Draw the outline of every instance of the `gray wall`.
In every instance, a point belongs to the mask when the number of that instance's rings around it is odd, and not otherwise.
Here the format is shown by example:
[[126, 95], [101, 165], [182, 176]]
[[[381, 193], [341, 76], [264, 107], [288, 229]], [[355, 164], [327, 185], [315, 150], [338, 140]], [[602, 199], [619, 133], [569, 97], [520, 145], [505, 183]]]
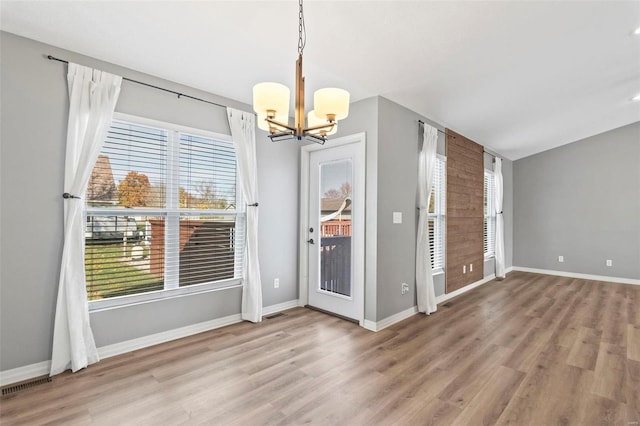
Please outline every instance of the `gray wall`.
[[[276, 143], [270, 141], [265, 131], [257, 130], [257, 142], [259, 201], [259, 228], [258, 233], [259, 255], [263, 294], [263, 306], [270, 306], [298, 299], [298, 245], [299, 171], [299, 146], [294, 140]], [[275, 289], [272, 282], [276, 278], [280, 278], [279, 288]]]
[[350, 104], [349, 118], [340, 122], [335, 138], [363, 132], [366, 134], [365, 139], [365, 187], [366, 196], [365, 205], [365, 320], [376, 321], [377, 315], [377, 250], [378, 244], [376, 236], [378, 216], [377, 212], [378, 198], [377, 194], [378, 156], [378, 96]]
[[[1, 106], [0, 190], [2, 203], [0, 209], [0, 371], [50, 360], [53, 323], [62, 246], [62, 201], [68, 97], [66, 79], [66, 65], [44, 59], [48, 54], [248, 111], [250, 106], [10, 34], [0, 31], [1, 55]], [[260, 218], [259, 237], [264, 306], [297, 299], [297, 225], [298, 191], [298, 147], [295, 143], [272, 144], [262, 132], [258, 132], [258, 170], [260, 186]], [[102, 346], [233, 314], [240, 312], [240, 290], [235, 288], [91, 313], [91, 321], [97, 345]], [[225, 109], [175, 96], [124, 81], [116, 111], [229, 134]], [[273, 289], [273, 280], [280, 277], [280, 289]]]
[[513, 257], [514, 245], [514, 183], [513, 161], [504, 158], [502, 171], [503, 173], [503, 208], [505, 255], [505, 265], [507, 269], [514, 265]]
[[[337, 137], [366, 131], [366, 175], [367, 195], [366, 206], [365, 303], [365, 320], [379, 321], [416, 305], [415, 282], [415, 252], [417, 221], [417, 164], [420, 136], [418, 119], [442, 129], [443, 127], [412, 111], [382, 97], [375, 97], [351, 104], [349, 118], [340, 123]], [[505, 159], [503, 170], [505, 185], [505, 246], [507, 267], [512, 265], [512, 243], [513, 203], [512, 162]], [[437, 297], [445, 293], [445, 273], [434, 275], [434, 283]], [[397, 211], [403, 214], [403, 224], [392, 224], [392, 214]], [[445, 155], [444, 136], [439, 134], [438, 153]], [[485, 264], [485, 277], [494, 273], [493, 260]], [[410, 292], [402, 296], [401, 285], [404, 281], [409, 284]]]
[[[639, 122], [570, 144], [515, 161], [514, 166], [514, 241], [514, 262], [515, 266], [634, 279], [640, 279], [640, 122]], [[605, 259], [613, 259], [613, 267], [605, 266]], [[564, 263], [558, 262], [558, 255], [564, 256]]]
[[[366, 185], [365, 300], [365, 320], [378, 321], [416, 305], [415, 284], [415, 250], [417, 219], [416, 202], [417, 163], [420, 135], [418, 120], [422, 120], [437, 127], [442, 127], [422, 116], [382, 97], [375, 97], [352, 103], [349, 118], [340, 123], [336, 137], [362, 132], [366, 132]], [[436, 295], [444, 294], [444, 273], [434, 276]], [[403, 223], [393, 225], [392, 214], [395, 210], [403, 213]], [[445, 155], [444, 136], [440, 134], [437, 153]], [[409, 284], [410, 292], [402, 296], [401, 285], [404, 281]]]
[[[377, 320], [381, 320], [416, 305], [415, 284], [415, 252], [417, 219], [416, 208], [418, 157], [420, 136], [418, 120], [423, 118], [415, 113], [384, 98], [379, 98], [378, 182], [378, 225], [377, 229], [378, 249], [378, 288]], [[392, 224], [392, 212], [402, 212], [403, 224]], [[400, 294], [402, 282], [409, 284], [410, 292], [404, 295]]]

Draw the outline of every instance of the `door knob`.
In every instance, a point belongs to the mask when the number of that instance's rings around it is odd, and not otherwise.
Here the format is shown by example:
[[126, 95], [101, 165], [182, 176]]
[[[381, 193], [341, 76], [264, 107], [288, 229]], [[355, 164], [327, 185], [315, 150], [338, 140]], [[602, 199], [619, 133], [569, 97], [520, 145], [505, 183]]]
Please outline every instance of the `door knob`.
[[309, 239], [309, 240], [306, 241], [311, 244], [315, 244], [313, 239]]

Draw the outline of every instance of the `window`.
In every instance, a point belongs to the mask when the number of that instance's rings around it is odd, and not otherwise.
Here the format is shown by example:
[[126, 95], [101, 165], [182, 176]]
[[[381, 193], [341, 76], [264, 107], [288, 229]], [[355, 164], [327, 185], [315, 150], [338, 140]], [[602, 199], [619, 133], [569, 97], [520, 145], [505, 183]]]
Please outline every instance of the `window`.
[[429, 242], [431, 253], [431, 262], [433, 271], [442, 271], [444, 267], [444, 246], [445, 236], [444, 238], [445, 228], [444, 224], [446, 211], [445, 202], [445, 193], [446, 189], [445, 178], [445, 157], [437, 156], [435, 166], [433, 184], [429, 205], [428, 215], [429, 237]]
[[495, 238], [496, 216], [494, 205], [494, 198], [495, 178], [493, 172], [485, 169], [484, 172], [484, 235], [484, 254], [485, 258], [493, 257], [495, 253]]
[[102, 303], [108, 306], [237, 284], [242, 274], [242, 258], [244, 247], [244, 212], [238, 191], [235, 150], [228, 137], [132, 117], [114, 120], [90, 177], [86, 194], [85, 265], [88, 297], [90, 301], [103, 301], [121, 296], [129, 297], [120, 303]]

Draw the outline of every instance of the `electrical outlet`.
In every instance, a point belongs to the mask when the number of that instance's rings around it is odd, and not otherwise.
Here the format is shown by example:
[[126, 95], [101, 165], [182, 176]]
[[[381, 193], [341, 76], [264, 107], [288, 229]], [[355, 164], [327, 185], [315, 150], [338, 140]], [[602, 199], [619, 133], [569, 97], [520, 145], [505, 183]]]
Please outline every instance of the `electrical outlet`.
[[470, 269], [469, 269], [471, 273], [473, 270], [473, 264], [470, 264]]
[[558, 262], [562, 263], [563, 261], [564, 263], [564, 256], [560, 255], [562, 256], [558, 256]]
[[274, 288], [279, 288], [279, 283], [280, 285], [279, 278], [275, 278], [273, 282]]
[[407, 283], [402, 283], [401, 286], [401, 294], [403, 294], [403, 295], [409, 292], [409, 287]]
[[607, 259], [606, 261], [606, 265], [607, 267], [611, 267], [612, 265], [612, 261], [611, 259]]
[[463, 265], [463, 274], [466, 274], [466, 265]]

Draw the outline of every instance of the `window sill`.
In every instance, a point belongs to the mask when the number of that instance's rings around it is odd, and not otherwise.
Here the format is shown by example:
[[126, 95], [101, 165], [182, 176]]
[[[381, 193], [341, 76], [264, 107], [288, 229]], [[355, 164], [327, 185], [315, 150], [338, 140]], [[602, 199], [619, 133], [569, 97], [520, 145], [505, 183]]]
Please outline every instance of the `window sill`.
[[439, 268], [437, 269], [432, 269], [432, 276], [434, 276], [444, 274], [444, 270], [443, 268]]
[[484, 258], [485, 261], [492, 260], [495, 258], [495, 254], [486, 254], [485, 253]]
[[214, 283], [209, 283], [194, 285], [172, 289], [161, 290], [152, 292], [89, 301], [89, 313], [98, 312], [123, 307], [186, 296], [234, 288], [238, 288], [242, 286], [242, 279], [231, 279]]

